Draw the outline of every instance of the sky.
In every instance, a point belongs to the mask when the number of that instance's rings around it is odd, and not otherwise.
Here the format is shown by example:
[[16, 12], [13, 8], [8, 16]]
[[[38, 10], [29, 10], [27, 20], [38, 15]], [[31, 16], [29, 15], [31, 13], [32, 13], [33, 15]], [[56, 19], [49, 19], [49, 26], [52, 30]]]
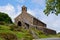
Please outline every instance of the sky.
[[7, 14], [11, 17], [11, 18], [13, 22], [15, 17], [16, 18], [21, 12], [21, 8], [24, 4], [26, 6], [28, 11], [27, 12], [37, 18], [43, 22], [47, 24], [47, 28], [48, 28], [58, 31], [56, 32], [60, 32], [60, 13], [57, 17], [55, 14], [51, 14], [48, 16], [45, 15], [44, 12], [43, 12], [46, 6], [46, 3], [45, 2], [47, 1], [43, 0], [0, 0], [0, 12], [3, 12]]

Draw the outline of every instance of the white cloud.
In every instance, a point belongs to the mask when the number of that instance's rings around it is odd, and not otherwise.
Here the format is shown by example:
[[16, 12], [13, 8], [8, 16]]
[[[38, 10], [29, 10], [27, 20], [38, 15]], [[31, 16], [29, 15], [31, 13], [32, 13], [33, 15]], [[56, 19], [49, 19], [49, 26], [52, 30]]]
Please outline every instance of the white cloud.
[[0, 12], [2, 12], [6, 13], [13, 19], [15, 15], [15, 10], [13, 5], [9, 4], [8, 4], [4, 6], [0, 6]]
[[17, 11], [15, 17], [15, 18], [19, 15], [21, 14], [22, 10], [22, 5], [17, 5]]
[[19, 5], [17, 5], [17, 12], [15, 17], [17, 17], [21, 12], [21, 6]]
[[59, 16], [53, 15], [55, 14], [50, 14], [50, 15], [46, 17], [44, 16], [46, 18], [42, 18], [45, 22], [46, 23], [48, 28], [56, 30], [58, 33], [60, 30], [60, 18], [59, 20], [60, 14]]
[[32, 15], [35, 16], [35, 15], [33, 10], [28, 9], [28, 11], [27, 12]]
[[55, 31], [56, 29], [59, 33], [60, 29], [60, 19], [56, 19], [52, 24], [53, 27], [54, 25]]
[[14, 18], [20, 14], [21, 12], [21, 6], [19, 5], [16, 6], [16, 10], [15, 7], [13, 5], [9, 4], [8, 4], [4, 6], [0, 6], [0, 12], [2, 12], [6, 13], [11, 17], [13, 22], [14, 22]]

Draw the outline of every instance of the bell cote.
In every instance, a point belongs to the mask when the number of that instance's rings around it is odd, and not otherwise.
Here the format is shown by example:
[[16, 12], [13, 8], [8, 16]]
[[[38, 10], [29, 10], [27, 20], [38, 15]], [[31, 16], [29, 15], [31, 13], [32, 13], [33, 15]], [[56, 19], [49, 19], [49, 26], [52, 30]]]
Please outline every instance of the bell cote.
[[22, 12], [27, 12], [27, 7], [23, 6], [22, 7]]

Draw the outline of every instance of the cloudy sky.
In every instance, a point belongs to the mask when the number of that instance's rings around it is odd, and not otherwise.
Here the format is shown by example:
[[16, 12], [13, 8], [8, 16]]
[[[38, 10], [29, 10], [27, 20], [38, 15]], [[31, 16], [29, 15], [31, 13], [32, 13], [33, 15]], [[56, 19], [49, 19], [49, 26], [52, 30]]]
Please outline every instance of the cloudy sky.
[[56, 32], [60, 32], [60, 13], [57, 17], [55, 14], [51, 14], [48, 16], [45, 15], [43, 11], [45, 8], [45, 4], [46, 6], [45, 1], [46, 0], [0, 0], [0, 12], [4, 12], [8, 14], [12, 19], [14, 22], [14, 18], [20, 14], [21, 12], [21, 7], [24, 5], [27, 7], [28, 13], [34, 16], [40, 20], [47, 24], [47, 28], [48, 28], [58, 31]]

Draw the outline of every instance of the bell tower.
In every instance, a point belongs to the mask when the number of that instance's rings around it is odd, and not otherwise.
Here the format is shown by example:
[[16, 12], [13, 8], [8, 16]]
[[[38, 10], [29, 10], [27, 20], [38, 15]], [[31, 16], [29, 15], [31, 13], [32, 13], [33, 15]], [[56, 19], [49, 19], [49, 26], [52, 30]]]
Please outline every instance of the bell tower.
[[22, 8], [22, 12], [27, 12], [27, 6], [26, 8], [23, 4]]

